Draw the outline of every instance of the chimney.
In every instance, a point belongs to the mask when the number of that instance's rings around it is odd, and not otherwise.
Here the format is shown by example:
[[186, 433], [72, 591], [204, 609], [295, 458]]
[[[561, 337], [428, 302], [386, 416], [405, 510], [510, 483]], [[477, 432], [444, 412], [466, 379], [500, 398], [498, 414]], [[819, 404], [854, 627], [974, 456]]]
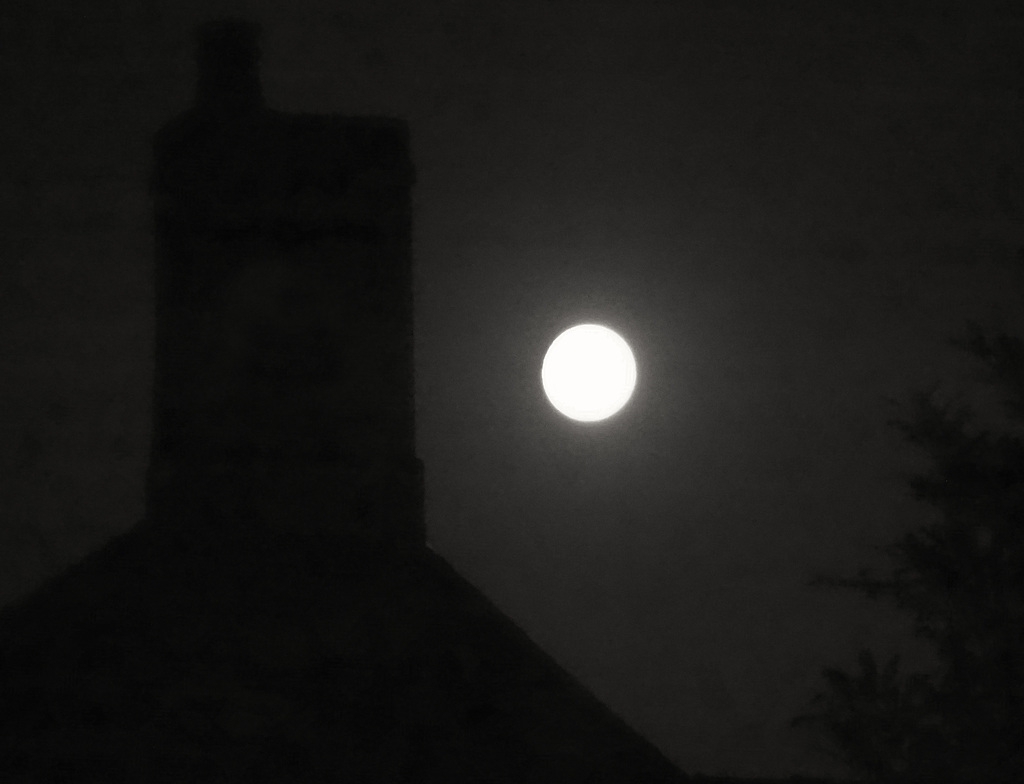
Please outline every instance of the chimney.
[[176, 525], [192, 519], [229, 524], [311, 527], [384, 544], [423, 545], [421, 463], [414, 455], [414, 417], [411, 189], [414, 178], [406, 123], [392, 118], [295, 115], [265, 109], [259, 87], [258, 26], [243, 20], [220, 20], [199, 29], [199, 76], [194, 106], [161, 128], [154, 145], [153, 195], [156, 254], [156, 327], [153, 442], [149, 475], [149, 520]]
[[211, 21], [201, 26], [198, 33], [197, 61], [196, 106], [203, 111], [221, 113], [241, 113], [259, 111], [265, 106], [260, 79], [260, 45], [261, 31], [257, 24], [245, 20], [228, 18]]

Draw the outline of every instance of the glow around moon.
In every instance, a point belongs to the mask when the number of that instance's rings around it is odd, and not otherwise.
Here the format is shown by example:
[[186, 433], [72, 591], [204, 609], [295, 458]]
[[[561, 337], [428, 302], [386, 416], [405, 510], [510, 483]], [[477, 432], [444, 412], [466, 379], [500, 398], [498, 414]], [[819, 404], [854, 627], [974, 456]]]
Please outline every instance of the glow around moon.
[[597, 324], [581, 324], [566, 330], [553, 341], [544, 358], [541, 373], [542, 384], [547, 398], [560, 413], [576, 421], [591, 422], [603, 420], [620, 410], [628, 401], [633, 393], [637, 376], [635, 359], [626, 341], [613, 330]]

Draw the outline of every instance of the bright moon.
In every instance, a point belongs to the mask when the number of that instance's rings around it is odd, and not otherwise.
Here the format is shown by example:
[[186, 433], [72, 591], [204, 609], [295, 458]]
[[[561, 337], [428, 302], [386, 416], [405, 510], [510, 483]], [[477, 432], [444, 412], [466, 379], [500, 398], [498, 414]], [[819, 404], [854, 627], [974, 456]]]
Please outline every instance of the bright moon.
[[551, 404], [562, 414], [577, 421], [588, 422], [603, 420], [620, 410], [631, 397], [636, 381], [636, 364], [631, 350], [625, 340], [612, 330], [596, 324], [581, 324], [566, 330], [553, 341], [544, 358], [541, 373], [542, 386]]

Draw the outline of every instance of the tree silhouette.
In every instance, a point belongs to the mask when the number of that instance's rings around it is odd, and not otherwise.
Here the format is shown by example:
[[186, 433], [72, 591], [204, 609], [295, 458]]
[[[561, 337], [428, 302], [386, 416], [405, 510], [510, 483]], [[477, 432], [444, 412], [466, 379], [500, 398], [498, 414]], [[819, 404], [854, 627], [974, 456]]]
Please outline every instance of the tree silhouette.
[[821, 575], [809, 581], [811, 586], [857, 590], [872, 599], [889, 601], [913, 617], [915, 633], [934, 648], [940, 666], [932, 673], [900, 673], [898, 656], [880, 668], [870, 650], [859, 653], [859, 672], [851, 674], [835, 668], [824, 669], [825, 688], [810, 701], [812, 710], [793, 719], [792, 726], [810, 725], [825, 737], [831, 754], [871, 781], [1024, 781], [1024, 557], [1024, 342], [1001, 327], [985, 327], [971, 321], [963, 335], [950, 341], [981, 364], [980, 382], [999, 395], [1000, 413], [995, 424], [983, 425], [978, 410], [961, 395], [941, 401], [936, 389], [913, 394], [904, 415], [890, 422], [908, 442], [924, 452], [930, 464], [925, 472], [908, 478], [913, 496], [938, 512], [930, 522], [879, 549], [891, 564], [882, 575], [863, 568], [852, 579]]

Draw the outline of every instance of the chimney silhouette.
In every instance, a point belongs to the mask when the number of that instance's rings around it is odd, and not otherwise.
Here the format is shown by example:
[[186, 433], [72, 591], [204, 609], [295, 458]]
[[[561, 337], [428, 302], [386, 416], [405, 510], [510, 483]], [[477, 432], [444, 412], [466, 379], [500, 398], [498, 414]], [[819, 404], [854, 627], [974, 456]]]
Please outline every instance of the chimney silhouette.
[[0, 616], [0, 781], [367, 782], [677, 784], [689, 779], [559, 665], [423, 540], [421, 463], [415, 458], [410, 188], [413, 182], [406, 125], [396, 120], [284, 114], [261, 106], [256, 69], [258, 30], [231, 20], [203, 27], [198, 95], [191, 108], [158, 132], [152, 176], [156, 258], [154, 418], [146, 522], [114, 538]]
[[406, 123], [390, 118], [295, 115], [266, 109], [259, 80], [259, 28], [250, 22], [228, 19], [208, 23], [199, 30], [197, 91], [193, 105], [157, 133], [152, 180], [157, 264], [154, 426], [148, 484], [148, 520], [159, 525], [197, 519], [211, 524], [307, 526], [385, 545], [423, 544], [422, 469], [414, 448], [413, 324], [410, 191], [414, 180]]
[[196, 106], [205, 112], [244, 111], [259, 111], [265, 107], [260, 81], [260, 30], [257, 24], [241, 19], [218, 19], [202, 25], [198, 33]]

